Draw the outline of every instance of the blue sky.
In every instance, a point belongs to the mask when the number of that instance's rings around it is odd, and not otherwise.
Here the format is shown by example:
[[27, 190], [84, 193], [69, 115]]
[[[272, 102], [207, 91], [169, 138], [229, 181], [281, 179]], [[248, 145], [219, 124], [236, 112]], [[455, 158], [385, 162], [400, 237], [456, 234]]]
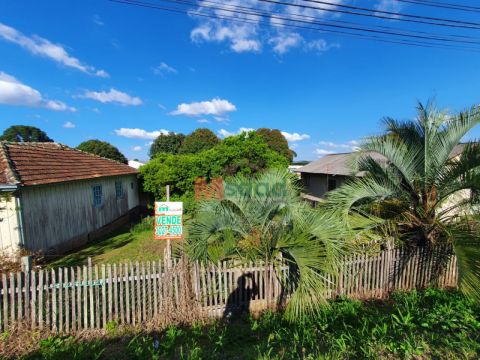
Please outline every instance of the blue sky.
[[[439, 106], [455, 112], [479, 102], [480, 88], [479, 52], [412, 47], [361, 40], [331, 34], [223, 21], [215, 21], [99, 0], [95, 1], [1, 1], [0, 6], [0, 130], [14, 124], [33, 125], [45, 130], [55, 141], [74, 146], [93, 137], [115, 144], [129, 158], [147, 159], [149, 144], [160, 131], [190, 132], [198, 127], [208, 127], [223, 137], [245, 128], [271, 127], [282, 130], [301, 159], [311, 160], [331, 151], [348, 151], [363, 137], [380, 131], [380, 119], [384, 116], [407, 118], [414, 116], [416, 101], [434, 97]], [[380, 9], [475, 20], [475, 14], [423, 8], [394, 1], [342, 1], [336, 3], [355, 4]], [[315, 17], [402, 27], [397, 21], [378, 22], [374, 19], [359, 19], [317, 11]], [[262, 6], [254, 0], [228, 1], [246, 6]], [[480, 131], [476, 129], [471, 136], [478, 136]]]

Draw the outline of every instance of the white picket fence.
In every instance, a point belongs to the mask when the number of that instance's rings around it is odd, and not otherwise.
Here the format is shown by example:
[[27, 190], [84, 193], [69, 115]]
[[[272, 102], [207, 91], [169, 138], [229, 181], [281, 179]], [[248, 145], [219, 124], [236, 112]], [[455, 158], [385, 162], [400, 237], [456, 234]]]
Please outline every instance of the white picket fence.
[[[287, 291], [272, 267], [267, 267], [260, 263], [237, 266], [227, 263], [205, 265], [196, 263], [188, 265], [183, 261], [174, 260], [170, 263], [160, 261], [75, 267], [2, 274], [0, 286], [0, 331], [20, 322], [34, 329], [47, 329], [55, 332], [72, 333], [83, 329], [104, 328], [110, 322], [135, 325], [144, 323], [167, 311], [177, 308], [187, 300], [192, 302], [208, 316], [221, 317], [227, 307], [247, 307], [252, 310], [262, 310], [286, 295]], [[384, 298], [393, 290], [423, 288], [428, 286], [453, 287], [457, 284], [457, 273], [456, 258], [448, 253], [448, 249], [432, 249], [423, 248], [411, 252], [401, 249], [384, 251], [375, 256], [356, 255], [345, 258], [337, 276], [327, 277], [325, 297], [345, 296], [355, 298]], [[288, 278], [288, 266], [282, 266], [280, 270], [282, 278]]]

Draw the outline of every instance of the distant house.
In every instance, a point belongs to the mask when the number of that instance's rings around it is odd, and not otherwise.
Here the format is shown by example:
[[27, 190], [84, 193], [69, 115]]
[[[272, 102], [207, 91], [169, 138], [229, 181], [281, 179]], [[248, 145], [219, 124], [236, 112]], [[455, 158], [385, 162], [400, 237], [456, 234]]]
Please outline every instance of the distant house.
[[133, 168], [138, 169], [142, 166], [146, 164], [143, 162], [141, 162], [137, 160], [128, 160], [128, 166], [132, 167]]
[[[344, 182], [353, 177], [360, 177], [365, 176], [365, 172], [356, 172], [353, 165], [355, 158], [359, 153], [357, 152], [341, 153], [325, 155], [318, 160], [314, 161], [296, 170], [300, 173], [304, 188], [304, 192], [303, 197], [308, 200], [314, 203], [322, 200], [327, 192], [341, 186]], [[454, 149], [450, 155], [452, 159], [458, 157], [463, 151], [465, 144], [459, 144]], [[373, 152], [368, 152], [369, 155], [379, 162], [386, 162], [387, 160], [383, 155]]]
[[32, 251], [51, 252], [56, 253], [68, 251], [84, 244], [90, 239], [97, 237], [126, 221], [131, 213], [137, 210], [139, 203], [137, 170], [118, 162], [90, 154], [55, 143], [16, 143], [0, 142], [0, 251], [12, 253], [22, 248]]

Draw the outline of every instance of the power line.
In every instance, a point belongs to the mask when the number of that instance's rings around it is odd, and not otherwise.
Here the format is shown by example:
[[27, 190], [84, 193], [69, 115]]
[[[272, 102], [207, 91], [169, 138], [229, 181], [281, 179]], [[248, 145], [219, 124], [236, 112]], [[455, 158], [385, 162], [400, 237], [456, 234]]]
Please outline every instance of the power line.
[[435, 1], [419, 0], [395, 0], [399, 2], [412, 4], [425, 6], [430, 7], [450, 9], [454, 10], [458, 10], [468, 12], [480, 12], [480, 7], [472, 6], [461, 4], [448, 3]]
[[441, 41], [446, 42], [457, 43], [472, 44], [476, 45], [480, 43], [473, 41], [447, 38], [438, 34], [430, 35], [407, 34], [396, 31], [378, 30], [370, 28], [362, 28], [357, 26], [348, 25], [330, 24], [330, 23], [301, 19], [295, 19], [282, 15], [278, 15], [270, 12], [262, 13], [255, 9], [247, 8], [250, 11], [238, 10], [233, 10], [226, 8], [223, 6], [215, 6], [205, 5], [206, 1], [202, 1], [201, 5], [191, 1], [185, 0], [160, 0], [164, 2], [194, 6], [202, 8], [210, 8], [216, 10], [231, 12], [232, 14], [253, 15], [268, 19], [275, 18], [286, 21], [298, 22], [309, 25], [312, 24], [330, 28], [338, 28], [348, 30], [352, 30], [364, 32], [391, 36], [411, 38], [425, 40]]
[[[473, 47], [457, 46], [449, 44], [442, 44], [425, 41], [400, 39], [394, 39], [373, 35], [361, 34], [352, 32], [330, 29], [326, 29], [319, 27], [303, 26], [295, 24], [285, 24], [282, 19], [281, 21], [275, 23], [271, 21], [272, 25], [283, 28], [304, 29], [319, 32], [323, 32], [338, 34], [351, 37], [376, 41], [386, 43], [397, 44], [429, 48], [444, 48], [460, 50], [478, 51], [480, 49]], [[255, 25], [261, 25], [257, 21], [253, 21], [236, 17], [202, 12], [194, 10], [163, 6], [158, 4], [141, 1], [131, 0], [108, 0], [112, 2], [160, 10], [177, 13], [193, 15], [207, 18], [228, 20], [243, 23], [247, 23]], [[289, 19], [288, 21], [295, 22], [299, 20]], [[254, 13], [250, 13], [248, 15], [259, 15]], [[236, 12], [230, 10], [229, 12], [234, 13]], [[311, 24], [311, 22], [307, 22], [306, 23]]]
[[[381, 14], [392, 15], [395, 17], [394, 19], [398, 20], [397, 17], [402, 17], [418, 19], [431, 20], [452, 23], [457, 23], [461, 24], [470, 25], [480, 26], [480, 23], [476, 23], [459, 20], [444, 18], [433, 17], [411, 14], [407, 13], [395, 12], [383, 10], [362, 7], [356, 6], [333, 3], [328, 1], [312, 0], [300, 0], [308, 3], [313, 3], [325, 5], [333, 6], [337, 8], [344, 8], [354, 10], [359, 10], [368, 12], [372, 12], [376, 14]], [[419, 4], [425, 5], [427, 4], [418, 0], [404, 0], [407, 2], [413, 2]]]
[[[202, 5], [195, 4], [191, 1], [185, 0], [162, 0], [177, 3], [187, 4], [200, 7], [204, 6], [203, 4], [209, 4], [225, 6], [229, 7], [229, 8], [246, 10], [254, 12], [257, 14], [264, 14], [269, 16], [276, 15], [282, 16], [286, 14], [275, 12], [258, 10], [247, 7], [237, 5], [225, 4], [209, 0], [202, 0], [202, 4]], [[370, 27], [397, 31], [403, 31], [406, 35], [411, 34], [418, 34], [439, 36], [455, 38], [460, 39], [465, 39], [478, 40], [470, 43], [477, 43], [480, 39], [480, 38], [465, 35], [449, 34], [439, 34], [431, 33], [423, 31], [418, 31], [405, 30], [391, 27], [387, 26], [377, 25], [369, 25]], [[348, 21], [338, 20], [326, 20], [321, 20], [325, 23], [336, 23], [347, 24], [357, 26], [364, 26], [364, 25]], [[318, 20], [317, 17], [301, 14], [303, 15], [295, 14], [288, 14], [291, 16], [302, 19], [307, 19]]]
[[[216, 10], [227, 11], [233, 13], [239, 13], [243, 15], [255, 15], [261, 17], [278, 18], [279, 20], [294, 21], [322, 26], [343, 28], [349, 30], [354, 30], [377, 33], [385, 35], [391, 35], [441, 41], [452, 42], [456, 42], [468, 44], [480, 45], [479, 38], [450, 35], [435, 34], [423, 32], [399, 32], [398, 29], [387, 27], [381, 27], [382, 30], [377, 30], [370, 28], [362, 28], [356, 23], [340, 21], [319, 22], [317, 18], [312, 16], [300, 15], [293, 14], [293, 16], [299, 17], [300, 19], [291, 18], [282, 14], [266, 11], [259, 11], [259, 10], [246, 7], [234, 5], [218, 6], [223, 4], [217, 2], [206, 0], [202, 1], [201, 6], [189, 0], [160, 0], [162, 1], [180, 4], [184, 4], [194, 6], [196, 5], [202, 8], [210, 8]], [[304, 20], [306, 19], [313, 19], [311, 20]], [[229, 8], [224, 7], [229, 6]]]
[[[461, 21], [446, 19], [417, 16], [408, 14], [392, 13], [396, 16], [387, 16], [374, 14], [378, 11], [373, 9], [359, 8], [357, 9], [367, 9], [370, 13], [364, 13], [346, 10], [342, 10], [337, 8], [321, 7], [309, 5], [304, 5], [274, 0], [259, 0], [257, 1], [281, 5], [313, 10], [330, 12], [351, 15], [382, 19], [424, 24], [438, 26], [480, 30], [480, 23], [465, 22]], [[419, 18], [424, 20], [409, 18], [403, 18], [408, 15], [412, 17]], [[320, 2], [316, 0], [301, 0], [308, 2]], [[328, 3], [334, 6], [339, 6], [332, 3]], [[346, 4], [341, 6], [347, 6]]]

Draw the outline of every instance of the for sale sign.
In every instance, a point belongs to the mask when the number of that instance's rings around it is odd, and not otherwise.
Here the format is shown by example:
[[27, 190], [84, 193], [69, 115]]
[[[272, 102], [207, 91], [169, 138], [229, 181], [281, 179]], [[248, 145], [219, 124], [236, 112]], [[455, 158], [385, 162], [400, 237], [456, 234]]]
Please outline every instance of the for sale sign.
[[155, 202], [155, 233], [154, 235], [155, 239], [164, 240], [169, 240], [167, 239], [175, 240], [182, 239], [183, 231], [183, 202]]

